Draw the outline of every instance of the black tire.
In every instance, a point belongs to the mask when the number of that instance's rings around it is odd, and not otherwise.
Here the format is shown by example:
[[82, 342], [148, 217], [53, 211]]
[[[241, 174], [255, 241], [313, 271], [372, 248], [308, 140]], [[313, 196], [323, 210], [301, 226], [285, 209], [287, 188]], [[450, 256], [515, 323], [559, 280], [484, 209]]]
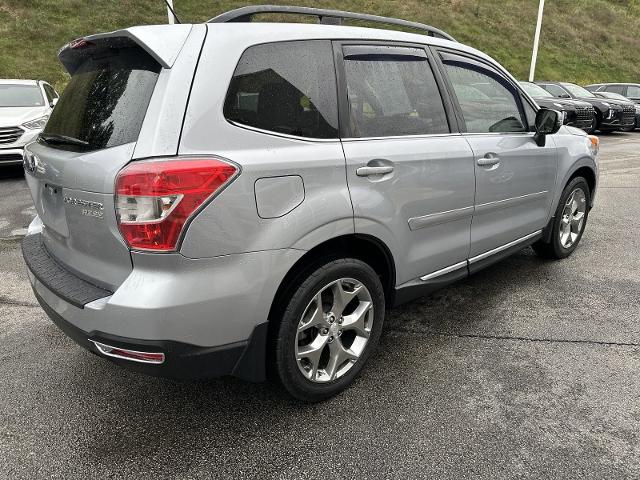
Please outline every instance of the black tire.
[[[282, 385], [296, 399], [308, 402], [316, 402], [324, 400], [339, 393], [351, 384], [375, 349], [381, 333], [385, 314], [385, 299], [382, 285], [375, 271], [367, 264], [359, 260], [351, 258], [340, 258], [326, 263], [309, 271], [306, 275], [302, 276], [300, 285], [293, 289], [276, 331], [273, 345], [275, 349], [274, 362], [274, 372]], [[307, 378], [303, 374], [296, 358], [298, 326], [313, 298], [328, 285], [340, 279], [353, 279], [361, 283], [368, 290], [373, 306], [372, 324], [368, 339], [360, 355], [347, 371], [340, 377], [324, 383], [318, 383]]]
[[[590, 201], [590, 190], [587, 181], [582, 177], [576, 177], [569, 182], [564, 188], [556, 209], [550, 240], [548, 243], [541, 240], [533, 244], [532, 247], [539, 256], [549, 259], [562, 259], [568, 257], [577, 247], [585, 230], [588, 218]], [[563, 211], [571, 193], [579, 188], [584, 192], [586, 205], [582, 226], [577, 237], [569, 247], [563, 246], [560, 237], [560, 231]]]

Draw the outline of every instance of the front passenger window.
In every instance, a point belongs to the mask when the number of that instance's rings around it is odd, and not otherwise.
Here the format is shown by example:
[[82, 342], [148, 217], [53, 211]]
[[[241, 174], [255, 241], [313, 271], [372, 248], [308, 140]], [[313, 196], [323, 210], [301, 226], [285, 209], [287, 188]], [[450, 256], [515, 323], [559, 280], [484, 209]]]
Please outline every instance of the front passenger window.
[[625, 93], [625, 87], [622, 85], [610, 85], [606, 87], [606, 91], [608, 92], [615, 93], [622, 95], [626, 94]]
[[462, 57], [447, 54], [443, 61], [460, 107], [468, 133], [493, 133], [526, 132], [528, 128], [523, 120], [518, 101], [518, 93], [500, 76], [492, 71]]

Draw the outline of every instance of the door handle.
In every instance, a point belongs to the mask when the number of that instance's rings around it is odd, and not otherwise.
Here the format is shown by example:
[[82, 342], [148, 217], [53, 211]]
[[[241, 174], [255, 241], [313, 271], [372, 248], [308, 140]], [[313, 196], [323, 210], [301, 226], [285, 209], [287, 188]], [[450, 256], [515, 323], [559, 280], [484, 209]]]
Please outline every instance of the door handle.
[[477, 164], [480, 166], [492, 166], [496, 165], [500, 163], [500, 159], [497, 155], [488, 153], [484, 157], [477, 160]]
[[394, 167], [389, 165], [387, 166], [367, 166], [361, 167], [356, 170], [356, 175], [362, 177], [370, 176], [375, 175], [381, 175], [388, 174], [393, 172]]

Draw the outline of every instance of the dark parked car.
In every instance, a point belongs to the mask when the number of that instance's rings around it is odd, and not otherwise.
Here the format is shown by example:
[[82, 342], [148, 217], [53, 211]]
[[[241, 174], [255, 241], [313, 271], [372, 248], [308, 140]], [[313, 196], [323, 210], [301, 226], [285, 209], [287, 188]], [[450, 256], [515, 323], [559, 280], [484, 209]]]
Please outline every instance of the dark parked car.
[[603, 132], [607, 132], [626, 129], [635, 125], [635, 108], [633, 104], [617, 100], [598, 98], [591, 92], [582, 87], [572, 83], [540, 81], [536, 83], [544, 88], [554, 96], [558, 98], [574, 99], [588, 102], [595, 108], [596, 118], [596, 130]]
[[[601, 98], [618, 100], [630, 102], [634, 103], [629, 99], [620, 94], [609, 92], [593, 92], [597, 97]], [[640, 128], [640, 104], [635, 104], [635, 126], [624, 129], [622, 131], [632, 131], [636, 129], [636, 128]]]
[[590, 103], [571, 99], [557, 98], [540, 86], [531, 82], [521, 81], [520, 83], [526, 92], [535, 99], [539, 106], [560, 111], [564, 113], [564, 124], [582, 129], [589, 133], [595, 130], [596, 122], [595, 109]]
[[591, 92], [606, 92], [619, 94], [631, 100], [635, 103], [640, 104], [640, 83], [604, 83], [602, 84], [594, 84], [584, 87]]

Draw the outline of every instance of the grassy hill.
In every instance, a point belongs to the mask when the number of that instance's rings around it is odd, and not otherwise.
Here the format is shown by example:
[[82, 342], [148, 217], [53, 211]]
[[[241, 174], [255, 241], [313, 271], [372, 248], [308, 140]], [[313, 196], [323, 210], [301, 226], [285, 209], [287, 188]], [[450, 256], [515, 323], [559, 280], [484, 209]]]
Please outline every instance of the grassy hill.
[[[56, 58], [59, 47], [72, 39], [85, 35], [134, 25], [166, 22], [166, 9], [162, 0], [0, 0], [0, 78], [33, 78], [46, 79], [62, 89], [68, 78]], [[536, 78], [588, 83], [602, 81], [640, 81], [640, 0], [550, 0], [546, 4]], [[397, 17], [431, 24], [447, 31], [459, 40], [480, 49], [493, 56], [519, 78], [527, 77], [538, 0], [331, 0], [325, 1], [291, 0], [283, 2], [274, 0], [270, 2], [341, 9]], [[174, 0], [176, 10], [183, 23], [201, 22], [223, 11], [251, 3], [226, 0]]]

